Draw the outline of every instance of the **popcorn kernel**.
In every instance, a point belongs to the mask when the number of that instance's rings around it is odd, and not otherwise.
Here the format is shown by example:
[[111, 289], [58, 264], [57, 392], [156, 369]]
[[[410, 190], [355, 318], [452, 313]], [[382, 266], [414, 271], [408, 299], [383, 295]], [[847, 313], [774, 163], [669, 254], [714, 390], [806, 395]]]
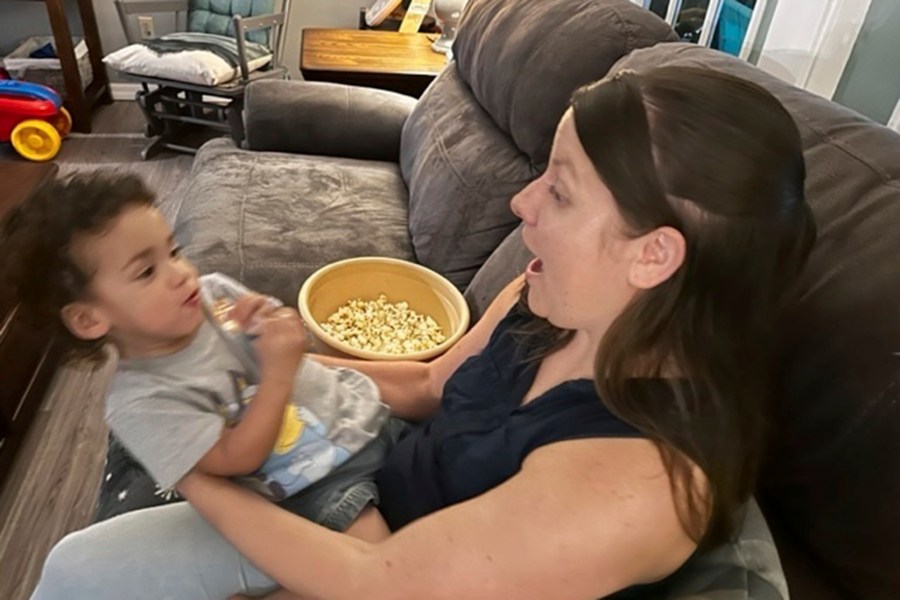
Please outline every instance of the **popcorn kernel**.
[[339, 308], [320, 325], [328, 333], [336, 339], [360, 350], [377, 351], [389, 354], [402, 354], [430, 350], [445, 341], [446, 337], [441, 328], [431, 316], [421, 314], [411, 309], [406, 301], [394, 303], [389, 302], [385, 294], [380, 294], [376, 300], [368, 301], [358, 298], [352, 299]]

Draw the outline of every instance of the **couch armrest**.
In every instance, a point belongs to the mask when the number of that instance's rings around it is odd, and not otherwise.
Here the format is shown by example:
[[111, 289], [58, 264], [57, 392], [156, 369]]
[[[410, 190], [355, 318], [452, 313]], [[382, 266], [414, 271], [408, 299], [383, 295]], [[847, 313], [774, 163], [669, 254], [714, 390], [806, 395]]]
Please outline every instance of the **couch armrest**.
[[387, 91], [336, 84], [299, 81], [261, 80], [248, 86], [245, 101], [246, 143], [249, 150], [287, 152], [375, 160], [398, 161], [402, 128], [415, 103], [416, 99]]

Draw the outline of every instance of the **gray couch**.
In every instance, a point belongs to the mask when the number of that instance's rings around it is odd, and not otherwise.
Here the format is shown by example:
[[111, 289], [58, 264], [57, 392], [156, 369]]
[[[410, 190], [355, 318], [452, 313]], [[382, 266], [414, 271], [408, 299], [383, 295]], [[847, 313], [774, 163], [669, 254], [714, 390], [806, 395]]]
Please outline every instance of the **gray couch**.
[[[199, 151], [176, 229], [201, 271], [221, 271], [293, 305], [303, 279], [322, 264], [355, 255], [381, 254], [419, 261], [446, 275], [466, 293], [476, 317], [500, 286], [521, 268], [526, 258], [507, 200], [545, 167], [554, 126], [575, 87], [625, 67], [640, 71], [664, 64], [688, 64], [729, 71], [760, 83], [781, 99], [795, 118], [803, 138], [808, 174], [807, 191], [821, 234], [804, 279], [802, 301], [784, 338], [777, 435], [758, 495], [780, 550], [792, 596], [802, 600], [841, 598], [887, 599], [900, 597], [900, 356], [900, 277], [897, 272], [900, 239], [900, 136], [846, 109], [785, 84], [734, 58], [677, 41], [669, 26], [626, 0], [471, 0], [455, 48], [455, 59], [418, 101], [385, 92], [306, 82], [261, 82], [250, 87], [246, 100], [247, 150], [221, 139], [210, 142]], [[672, 581], [670, 598], [781, 598], [786, 594], [768, 529], [751, 504], [742, 534], [732, 545], [693, 559]]]

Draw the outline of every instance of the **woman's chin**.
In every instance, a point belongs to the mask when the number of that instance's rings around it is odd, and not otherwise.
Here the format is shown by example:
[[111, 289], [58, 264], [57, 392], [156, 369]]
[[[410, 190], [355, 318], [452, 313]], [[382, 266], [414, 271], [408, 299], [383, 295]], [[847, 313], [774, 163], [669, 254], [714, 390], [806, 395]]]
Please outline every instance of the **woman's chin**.
[[528, 309], [535, 316], [546, 319], [548, 314], [545, 308], [537, 297], [533, 289], [530, 288], [526, 298]]

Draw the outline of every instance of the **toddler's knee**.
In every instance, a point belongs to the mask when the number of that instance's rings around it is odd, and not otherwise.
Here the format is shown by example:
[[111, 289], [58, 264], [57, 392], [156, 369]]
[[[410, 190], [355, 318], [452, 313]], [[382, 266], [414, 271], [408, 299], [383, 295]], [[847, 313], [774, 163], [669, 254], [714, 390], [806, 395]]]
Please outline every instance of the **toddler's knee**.
[[82, 585], [86, 574], [90, 572], [89, 562], [86, 536], [82, 530], [68, 535], [61, 540], [53, 547], [44, 564], [40, 579], [31, 600], [45, 600], [68, 599], [79, 597], [76, 592]]

